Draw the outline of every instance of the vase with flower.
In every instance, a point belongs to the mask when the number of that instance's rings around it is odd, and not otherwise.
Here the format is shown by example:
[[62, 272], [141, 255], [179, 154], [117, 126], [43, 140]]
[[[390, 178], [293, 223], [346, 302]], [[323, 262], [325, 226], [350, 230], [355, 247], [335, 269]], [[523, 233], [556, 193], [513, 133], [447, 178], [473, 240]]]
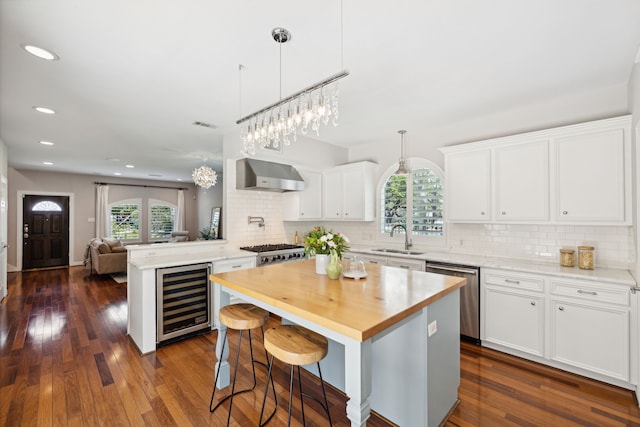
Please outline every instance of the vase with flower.
[[[316, 226], [314, 229], [307, 233], [304, 240], [305, 252], [308, 256], [315, 256], [316, 262], [316, 274], [327, 274], [327, 267], [330, 263], [331, 259], [331, 255], [335, 254], [335, 262], [342, 267], [339, 261], [342, 259], [343, 252], [349, 249], [347, 237], [340, 233], [329, 230], [322, 226]], [[336, 278], [339, 277], [340, 273], [339, 271]]]

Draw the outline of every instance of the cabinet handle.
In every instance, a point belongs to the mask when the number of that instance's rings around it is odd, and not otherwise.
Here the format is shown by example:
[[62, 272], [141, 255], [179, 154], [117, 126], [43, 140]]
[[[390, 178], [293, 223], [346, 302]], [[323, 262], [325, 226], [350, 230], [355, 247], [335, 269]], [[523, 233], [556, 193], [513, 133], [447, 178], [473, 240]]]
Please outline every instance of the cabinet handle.
[[521, 283], [517, 280], [505, 279], [506, 284], [507, 283], [515, 284], [519, 284]]
[[371, 260], [367, 262], [370, 262], [368, 263], [374, 264], [378, 264], [378, 261], [375, 261]]
[[560, 311], [564, 311], [564, 307], [563, 306], [559, 306], [558, 308]]
[[596, 296], [597, 294], [597, 292], [593, 291], [588, 291], [580, 290], [581, 289], [577, 290], [577, 293], [582, 294], [586, 294]]
[[233, 269], [240, 268], [243, 266], [241, 265], [233, 265], [231, 268]]
[[562, 210], [562, 215], [567, 215], [568, 213], [568, 211], [564, 210], [563, 212]]
[[506, 211], [502, 211], [501, 214], [502, 215], [506, 215]]
[[530, 303], [533, 307], [534, 305], [535, 307], [536, 303], [535, 301], [531, 301]]
[[398, 267], [406, 269], [410, 269], [410, 266], [404, 265], [399, 265]]

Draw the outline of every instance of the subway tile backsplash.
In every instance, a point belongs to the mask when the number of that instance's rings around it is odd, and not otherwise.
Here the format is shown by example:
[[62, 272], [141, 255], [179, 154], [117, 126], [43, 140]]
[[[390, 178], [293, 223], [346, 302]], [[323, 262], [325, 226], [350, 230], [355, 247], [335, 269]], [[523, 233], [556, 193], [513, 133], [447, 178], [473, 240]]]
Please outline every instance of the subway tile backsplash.
[[[448, 247], [436, 249], [457, 253], [513, 258], [544, 262], [557, 263], [559, 250], [564, 247], [575, 248], [580, 245], [595, 245], [596, 267], [624, 269], [629, 269], [635, 258], [635, 252], [631, 226], [534, 225], [512, 224], [455, 224], [447, 225]], [[378, 228], [376, 222], [328, 222], [324, 221], [294, 222], [283, 222], [283, 201], [281, 193], [245, 191], [230, 191], [227, 197], [227, 227], [226, 238], [241, 246], [265, 243], [293, 242], [296, 230], [301, 238], [319, 222], [327, 227], [343, 233], [349, 237], [353, 245], [382, 245], [377, 239]], [[247, 216], [262, 216], [265, 220], [265, 227], [247, 223]], [[419, 249], [434, 250], [433, 248], [423, 247], [414, 238], [414, 246]]]

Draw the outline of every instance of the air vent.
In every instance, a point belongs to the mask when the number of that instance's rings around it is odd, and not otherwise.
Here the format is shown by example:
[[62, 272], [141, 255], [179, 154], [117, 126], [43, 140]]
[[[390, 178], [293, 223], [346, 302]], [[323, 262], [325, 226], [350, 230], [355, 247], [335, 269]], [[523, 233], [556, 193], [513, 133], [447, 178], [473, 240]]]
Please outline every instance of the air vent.
[[200, 121], [195, 121], [193, 124], [197, 126], [199, 126], [207, 128], [215, 129], [218, 127], [212, 124]]

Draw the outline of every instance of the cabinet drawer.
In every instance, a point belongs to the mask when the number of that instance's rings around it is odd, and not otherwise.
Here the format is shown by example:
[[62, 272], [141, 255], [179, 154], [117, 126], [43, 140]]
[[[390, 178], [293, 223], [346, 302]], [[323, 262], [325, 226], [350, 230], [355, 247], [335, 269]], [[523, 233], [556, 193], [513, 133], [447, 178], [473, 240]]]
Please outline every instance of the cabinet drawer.
[[522, 273], [506, 273], [502, 271], [486, 270], [482, 273], [484, 276], [484, 282], [487, 284], [499, 285], [517, 289], [523, 289], [541, 292], [544, 292], [544, 279], [539, 277], [526, 275]]
[[605, 284], [595, 282], [591, 283], [575, 282], [551, 281], [551, 294], [565, 296], [598, 302], [620, 304], [620, 305], [629, 306], [630, 302], [629, 288], [623, 286], [617, 287]]
[[213, 274], [219, 273], [252, 268], [256, 266], [256, 257], [245, 257], [241, 258], [229, 259], [218, 261], [213, 262]]

